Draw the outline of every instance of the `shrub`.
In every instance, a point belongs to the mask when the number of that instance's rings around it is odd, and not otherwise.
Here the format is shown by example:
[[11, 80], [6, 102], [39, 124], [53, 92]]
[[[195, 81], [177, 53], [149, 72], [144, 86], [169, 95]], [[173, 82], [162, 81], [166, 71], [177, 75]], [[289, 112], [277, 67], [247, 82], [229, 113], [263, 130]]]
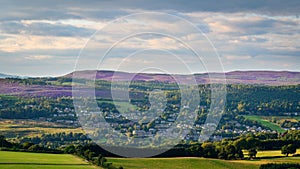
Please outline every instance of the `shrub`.
[[259, 169], [300, 169], [300, 164], [287, 164], [289, 163], [281, 164], [275, 164], [271, 163], [269, 164], [265, 164], [261, 165]]

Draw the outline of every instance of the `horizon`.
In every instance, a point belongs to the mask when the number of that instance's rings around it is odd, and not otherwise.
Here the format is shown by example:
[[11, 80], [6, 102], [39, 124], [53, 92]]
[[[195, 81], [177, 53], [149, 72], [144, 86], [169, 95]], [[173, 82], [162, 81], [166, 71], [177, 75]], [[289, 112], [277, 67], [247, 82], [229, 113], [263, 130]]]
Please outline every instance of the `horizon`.
[[300, 71], [281, 70], [233, 70], [221, 72], [194, 72], [190, 74], [178, 73], [171, 73], [171, 74], [156, 72], [138, 72], [123, 71], [105, 70], [80, 70], [76, 71], [73, 71], [58, 75], [50, 76], [51, 75], [41, 76], [32, 76], [28, 75], [12, 74], [7, 73], [3, 72], [0, 72], [0, 75], [15, 76], [20, 77], [39, 78], [46, 78], [62, 77], [73, 73], [76, 72], [94, 71], [101, 72], [114, 72], [134, 74], [134, 73], [139, 74], [144, 74], [161, 75], [190, 75], [207, 74], [212, 73], [212, 74], [216, 73], [217, 74], [222, 73], [227, 74], [225, 73], [242, 72], [263, 72], [282, 73], [300, 73]]

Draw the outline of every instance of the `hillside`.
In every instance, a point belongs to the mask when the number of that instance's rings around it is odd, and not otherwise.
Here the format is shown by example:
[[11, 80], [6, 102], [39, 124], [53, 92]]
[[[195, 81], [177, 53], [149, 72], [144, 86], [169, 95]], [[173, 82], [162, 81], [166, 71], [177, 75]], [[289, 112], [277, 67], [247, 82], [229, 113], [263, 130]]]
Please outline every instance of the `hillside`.
[[1, 73], [0, 74], [0, 79], [7, 78], [14, 77], [14, 76]]
[[29, 78], [25, 76], [23, 76], [11, 75], [0, 73], [0, 79], [11, 78], [20, 78], [24, 79], [25, 78]]
[[[278, 71], [234, 71], [225, 73], [227, 83], [232, 84], [252, 84], [273, 85], [291, 85], [300, 84], [300, 72]], [[193, 77], [192, 75], [180, 75], [176, 74], [172, 75], [164, 74], [156, 74], [142, 73], [136, 74], [125, 72], [102, 71], [98, 71], [95, 74], [95, 71], [90, 70], [88, 71], [84, 71], [76, 72], [76, 77], [81, 78], [88, 79], [92, 79], [96, 76], [96, 80], [103, 80], [112, 81], [110, 80], [119, 81], [124, 81], [134, 76], [133, 80], [140, 81], [150, 81], [171, 82], [176, 82], [175, 79], [179, 79], [183, 81], [190, 81]], [[207, 72], [202, 74], [194, 74], [194, 77], [196, 80], [199, 84], [212, 83], [216, 83], [220, 81], [220, 78], [225, 74], [219, 73], [212, 73], [209, 75], [213, 75], [213, 78], [208, 76]], [[63, 77], [72, 78], [74, 73], [71, 73]]]
[[[25, 96], [37, 96], [39, 97], [44, 96], [51, 97], [72, 96], [72, 80], [74, 72], [61, 77], [49, 78], [48, 77], [42, 78], [28, 78], [19, 80], [3, 79], [0, 78], [0, 94], [10, 95]], [[237, 71], [225, 73], [226, 79], [227, 84], [244, 84], [261, 85], [274, 86], [295, 85], [300, 84], [300, 72], [274, 71]], [[182, 75], [152, 74], [148, 74], [144, 73], [136, 74], [124, 72], [100, 71], [94, 72], [96, 71], [84, 71], [76, 72], [76, 77], [84, 79], [93, 79], [96, 74], [96, 80], [113, 81], [127, 81], [133, 77], [132, 81], [139, 81], [152, 82], [156, 81], [164, 83], [169, 83], [176, 82], [175, 79], [179, 79], [184, 82], [189, 83], [193, 79], [192, 75]], [[195, 74], [194, 77], [199, 84], [204, 84], [221, 82], [217, 77], [222, 75], [219, 73], [213, 73], [215, 78], [209, 78], [209, 75], [204, 73], [205, 74]], [[106, 90], [97, 90], [98, 94], [105, 96], [109, 95], [110, 91]]]

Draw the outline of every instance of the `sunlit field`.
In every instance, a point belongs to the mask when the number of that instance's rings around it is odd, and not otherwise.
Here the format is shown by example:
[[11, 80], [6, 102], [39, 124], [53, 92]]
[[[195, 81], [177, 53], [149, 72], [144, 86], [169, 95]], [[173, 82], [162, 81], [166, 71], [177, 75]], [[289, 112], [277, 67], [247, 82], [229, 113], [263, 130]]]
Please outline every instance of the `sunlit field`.
[[96, 168], [83, 160], [79, 158], [72, 155], [64, 154], [51, 154], [37, 153], [15, 152], [0, 151], [0, 168], [3, 169], [40, 169], [40, 168], [45, 169], [69, 169], [67, 168], [74, 169], [89, 169]]

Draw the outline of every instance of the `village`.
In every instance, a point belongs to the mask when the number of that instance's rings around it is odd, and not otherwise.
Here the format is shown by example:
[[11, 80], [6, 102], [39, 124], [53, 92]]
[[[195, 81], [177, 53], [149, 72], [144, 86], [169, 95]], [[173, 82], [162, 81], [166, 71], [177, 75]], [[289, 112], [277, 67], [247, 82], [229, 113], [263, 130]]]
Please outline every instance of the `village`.
[[[177, 113], [168, 113], [167, 118], [158, 117], [151, 121], [139, 122], [140, 117], [135, 113], [128, 114], [123, 116], [119, 113], [100, 112], [94, 111], [89, 112], [86, 110], [81, 110], [80, 114], [76, 114], [75, 110], [70, 108], [61, 108], [55, 107], [55, 112], [52, 117], [44, 118], [39, 118], [40, 121], [52, 122], [66, 126], [79, 127], [87, 124], [81, 124], [79, 116], [89, 118], [91, 122], [89, 127], [96, 129], [99, 131], [106, 128], [108, 123], [110, 127], [119, 132], [125, 135], [139, 138], [154, 137], [158, 133], [166, 138], [171, 138], [173, 137], [172, 133], [164, 132], [167, 129], [176, 123], [176, 128], [179, 130], [189, 130], [190, 132], [180, 139], [187, 141], [197, 141], [201, 140], [201, 131], [206, 129], [206, 130], [212, 130], [210, 140], [215, 141], [219, 141], [223, 139], [241, 135], [245, 135], [250, 133], [254, 134], [261, 133], [278, 133], [278, 131], [273, 130], [260, 126], [254, 125], [250, 126], [245, 124], [241, 124], [239, 121], [232, 120], [226, 123], [232, 125], [231, 129], [229, 128], [225, 128], [217, 124], [211, 123], [204, 124], [200, 124], [196, 123], [192, 125], [182, 124], [180, 122], [176, 122]], [[290, 130], [300, 130], [300, 127], [293, 127], [289, 128], [282, 128], [287, 131]], [[104, 121], [99, 119], [102, 115]]]

